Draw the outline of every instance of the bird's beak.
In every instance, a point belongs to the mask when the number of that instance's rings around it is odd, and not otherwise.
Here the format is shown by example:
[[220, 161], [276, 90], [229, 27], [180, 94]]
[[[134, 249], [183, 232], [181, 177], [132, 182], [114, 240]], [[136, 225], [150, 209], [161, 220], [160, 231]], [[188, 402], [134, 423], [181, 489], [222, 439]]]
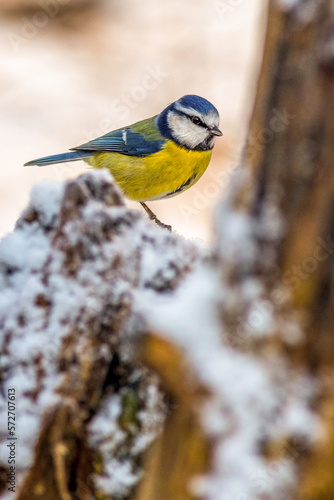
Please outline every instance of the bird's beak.
[[210, 129], [211, 134], [215, 136], [222, 136], [223, 134], [219, 129], [217, 126], [215, 126]]

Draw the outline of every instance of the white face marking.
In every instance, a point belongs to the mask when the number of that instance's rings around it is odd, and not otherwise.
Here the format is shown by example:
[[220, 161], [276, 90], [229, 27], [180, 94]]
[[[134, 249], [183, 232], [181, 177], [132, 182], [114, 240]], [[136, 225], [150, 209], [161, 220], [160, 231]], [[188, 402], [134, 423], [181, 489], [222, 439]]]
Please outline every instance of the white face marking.
[[[210, 131], [202, 126], [193, 123], [190, 119], [191, 116], [196, 116], [200, 118], [202, 122], [206, 124], [210, 128], [219, 124], [219, 117], [215, 112], [211, 112], [207, 115], [203, 116], [197, 111], [193, 109], [184, 107], [177, 103], [175, 107], [178, 110], [185, 113], [186, 115], [181, 115], [170, 110], [167, 116], [167, 121], [173, 135], [180, 144], [184, 145], [190, 149], [194, 149], [195, 148], [210, 136]], [[215, 143], [215, 137], [213, 137], [209, 142], [209, 147], [212, 148]]]
[[184, 113], [188, 115], [189, 116], [197, 116], [209, 127], [219, 126], [219, 117], [215, 111], [210, 111], [207, 115], [203, 115], [201, 114], [196, 110], [192, 108], [187, 108], [181, 105], [180, 103], [176, 102], [175, 107], [175, 109]]

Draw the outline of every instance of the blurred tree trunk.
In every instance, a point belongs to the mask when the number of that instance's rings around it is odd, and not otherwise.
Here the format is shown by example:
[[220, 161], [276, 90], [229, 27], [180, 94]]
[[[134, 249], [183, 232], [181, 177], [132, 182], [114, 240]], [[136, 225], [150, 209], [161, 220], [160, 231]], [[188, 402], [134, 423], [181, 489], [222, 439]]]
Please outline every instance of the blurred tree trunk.
[[[257, 187], [257, 196], [253, 208], [260, 218], [264, 214], [267, 199], [274, 198], [284, 221], [284, 231], [281, 238], [277, 261], [283, 283], [287, 284], [294, 307], [303, 314], [305, 327], [304, 347], [289, 353], [293, 362], [299, 363], [316, 376], [322, 387], [316, 403], [322, 416], [326, 434], [323, 440], [317, 445], [302, 467], [303, 474], [299, 489], [299, 498], [307, 500], [328, 500], [334, 498], [333, 474], [334, 466], [334, 394], [333, 390], [334, 372], [334, 328], [333, 277], [334, 225], [333, 220], [334, 192], [334, 5], [330, 0], [317, 2], [298, 1], [284, 12], [279, 2], [271, 2], [264, 59], [251, 126], [251, 137], [260, 137], [264, 130], [273, 130], [272, 137], [254, 154], [248, 148], [248, 157]], [[275, 116], [280, 112], [286, 121], [284, 130], [275, 134]]]
[[256, 186], [256, 196], [251, 208], [258, 217], [264, 217], [268, 200], [274, 200], [284, 223], [277, 259], [281, 281], [287, 286], [295, 309], [303, 314], [305, 338], [304, 345], [288, 353], [293, 363], [299, 363], [316, 376], [322, 387], [316, 403], [322, 417], [326, 432], [324, 440], [318, 443], [303, 465], [298, 498], [305, 500], [328, 500], [334, 498], [333, 474], [334, 466], [334, 394], [333, 390], [334, 372], [334, 328], [333, 277], [334, 225], [333, 221], [334, 191], [334, 3], [328, 0], [317, 2], [299, 1], [284, 9], [283, 2], [271, 1], [270, 6], [264, 56], [250, 130], [250, 140], [245, 158], [252, 168], [253, 181]]
[[[259, 218], [264, 215], [267, 199], [274, 199], [284, 222], [284, 231], [281, 238], [277, 260], [282, 280], [288, 287], [294, 307], [304, 315], [305, 331], [304, 347], [289, 353], [293, 362], [302, 364], [317, 377], [322, 387], [317, 404], [321, 413], [327, 436], [316, 447], [303, 465], [303, 474], [298, 497], [304, 500], [328, 500], [334, 498], [333, 472], [334, 468], [334, 393], [333, 389], [334, 373], [334, 324], [333, 281], [334, 221], [333, 217], [334, 199], [334, 3], [328, 0], [317, 2], [300, 1], [285, 9], [278, 2], [271, 1], [264, 57], [251, 126], [251, 139], [262, 146], [256, 149], [249, 145], [247, 158], [252, 169], [257, 191], [253, 209]], [[277, 116], [281, 116], [284, 128], [276, 134]]]

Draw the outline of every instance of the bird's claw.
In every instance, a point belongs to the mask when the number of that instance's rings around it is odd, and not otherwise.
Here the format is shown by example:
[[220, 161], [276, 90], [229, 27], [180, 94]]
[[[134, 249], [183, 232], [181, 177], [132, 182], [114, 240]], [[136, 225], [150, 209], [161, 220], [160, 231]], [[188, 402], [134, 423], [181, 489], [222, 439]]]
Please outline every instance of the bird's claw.
[[150, 220], [154, 221], [158, 226], [163, 228], [171, 232], [172, 230], [172, 226], [164, 224], [164, 223], [160, 221], [150, 208], [143, 202], [140, 202], [140, 203], [145, 210], [148, 215]]

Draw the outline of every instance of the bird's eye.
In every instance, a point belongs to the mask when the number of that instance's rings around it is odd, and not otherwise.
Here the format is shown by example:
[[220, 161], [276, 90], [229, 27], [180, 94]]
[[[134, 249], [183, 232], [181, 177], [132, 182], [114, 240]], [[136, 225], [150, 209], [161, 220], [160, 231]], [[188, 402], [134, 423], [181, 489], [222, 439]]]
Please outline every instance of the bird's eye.
[[192, 123], [196, 124], [197, 125], [201, 123], [201, 122], [200, 118], [196, 116], [192, 116], [191, 119]]

